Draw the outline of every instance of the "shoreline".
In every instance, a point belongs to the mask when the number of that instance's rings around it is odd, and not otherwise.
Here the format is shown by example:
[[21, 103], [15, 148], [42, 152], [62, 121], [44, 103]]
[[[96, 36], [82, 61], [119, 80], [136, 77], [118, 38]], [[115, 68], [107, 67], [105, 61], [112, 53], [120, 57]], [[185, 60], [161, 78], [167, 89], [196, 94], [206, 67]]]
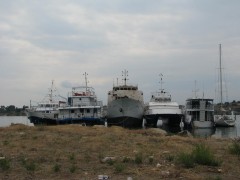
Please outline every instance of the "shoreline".
[[[169, 179], [236, 179], [240, 176], [239, 158], [229, 152], [229, 147], [233, 141], [232, 139], [218, 138], [211, 137], [207, 138], [199, 138], [188, 136], [170, 135], [159, 129], [142, 129], [130, 130], [115, 126], [109, 127], [99, 126], [85, 127], [78, 125], [44, 126], [29, 126], [16, 124], [9, 127], [1, 127], [0, 130], [1, 143], [0, 154], [9, 164], [9, 168], [5, 170], [0, 168], [0, 175], [9, 179], [24, 179], [28, 178], [39, 179], [97, 179], [99, 175], [106, 175], [113, 179], [126, 179], [130, 177], [133, 179], [157, 179], [162, 178]], [[193, 168], [187, 168], [180, 164], [176, 161], [179, 154], [191, 152], [197, 144], [205, 144], [211, 151], [218, 160], [222, 162], [219, 166], [215, 167], [196, 164]]]

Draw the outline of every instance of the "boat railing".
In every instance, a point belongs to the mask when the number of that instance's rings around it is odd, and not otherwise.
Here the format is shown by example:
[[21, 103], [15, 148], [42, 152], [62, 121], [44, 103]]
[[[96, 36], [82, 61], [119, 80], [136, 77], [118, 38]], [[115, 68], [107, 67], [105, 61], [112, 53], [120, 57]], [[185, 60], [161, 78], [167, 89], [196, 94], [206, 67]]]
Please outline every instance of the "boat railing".
[[75, 105], [80, 107], [81, 106], [102, 106], [103, 105], [101, 101], [97, 101], [95, 102], [80, 102], [75, 104]]
[[[186, 105], [186, 108], [189, 109], [200, 109], [200, 105]], [[214, 107], [213, 104], [209, 104], [211, 105], [206, 105], [203, 109], [207, 110], [211, 110], [215, 108]]]

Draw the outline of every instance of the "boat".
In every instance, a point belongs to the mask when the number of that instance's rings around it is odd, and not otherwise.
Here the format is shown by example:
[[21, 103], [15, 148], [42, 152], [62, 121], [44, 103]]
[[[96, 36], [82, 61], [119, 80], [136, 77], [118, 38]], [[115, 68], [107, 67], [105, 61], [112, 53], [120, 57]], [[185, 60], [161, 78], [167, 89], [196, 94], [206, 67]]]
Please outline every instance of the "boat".
[[220, 75], [219, 79], [220, 83], [219, 87], [220, 91], [220, 105], [216, 106], [216, 108], [214, 118], [215, 126], [227, 127], [231, 127], [235, 126], [235, 122], [236, 120], [234, 116], [233, 111], [227, 111], [223, 106], [223, 90], [222, 85], [223, 87], [222, 76], [222, 68], [221, 51], [221, 44], [219, 44], [219, 51], [220, 55], [219, 64], [220, 65], [219, 70], [219, 75]]
[[98, 101], [93, 87], [88, 86], [87, 82], [87, 73], [85, 73], [85, 86], [72, 87], [72, 91], [68, 93], [67, 103], [61, 106], [57, 106], [54, 112], [53, 116], [47, 116], [43, 118], [33, 119], [35, 120], [31, 121], [35, 125], [42, 124], [51, 125], [72, 124], [93, 125], [103, 125], [104, 123], [104, 118], [102, 117], [102, 113], [103, 105], [102, 101]]
[[56, 89], [54, 83], [54, 81], [52, 81], [51, 88], [49, 88], [49, 91], [42, 101], [38, 102], [37, 105], [33, 106], [30, 100], [30, 107], [26, 109], [26, 112], [27, 116], [31, 123], [35, 124], [55, 124], [55, 122], [58, 117], [58, 108], [63, 105], [67, 102], [58, 100], [56, 93], [57, 90]]
[[185, 119], [185, 123], [191, 126], [189, 127], [191, 128], [213, 128], [214, 126], [214, 110], [213, 99], [204, 98], [200, 98], [194, 97], [196, 98], [190, 98], [186, 100]]
[[85, 86], [73, 87], [71, 92], [68, 93], [68, 106], [59, 108], [59, 112], [58, 117], [56, 121], [57, 124], [75, 124], [94, 125], [103, 125], [105, 120], [104, 121], [103, 114], [103, 102], [98, 100], [93, 87], [88, 86], [87, 75], [85, 72]]
[[117, 81], [117, 86], [113, 85], [113, 89], [108, 92], [107, 114], [106, 117], [108, 126], [114, 125], [119, 126], [130, 128], [135, 128], [142, 127], [143, 121], [144, 105], [143, 96], [143, 92], [139, 90], [138, 91], [138, 86], [132, 85], [127, 84], [127, 81], [128, 71], [125, 70], [121, 73], [123, 73], [124, 79], [123, 78], [124, 84], [119, 86]]
[[144, 118], [146, 122], [146, 126], [150, 126], [157, 127], [157, 123], [161, 123], [162, 126], [166, 125], [173, 126], [183, 126], [182, 123], [183, 114], [182, 110], [177, 102], [173, 101], [172, 102], [171, 95], [165, 91], [162, 87], [163, 82], [162, 81], [162, 74], [160, 74], [161, 78], [160, 80], [161, 86], [161, 87], [160, 91], [154, 92], [151, 94], [151, 98], [149, 102], [147, 103], [146, 108], [144, 115]]

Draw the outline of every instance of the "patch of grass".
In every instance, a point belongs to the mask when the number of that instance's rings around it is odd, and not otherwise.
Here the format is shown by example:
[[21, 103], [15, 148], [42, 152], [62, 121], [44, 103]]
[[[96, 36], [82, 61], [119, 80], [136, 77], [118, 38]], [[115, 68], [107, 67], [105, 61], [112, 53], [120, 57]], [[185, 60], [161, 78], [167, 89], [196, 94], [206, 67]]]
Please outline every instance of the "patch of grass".
[[31, 171], [35, 171], [36, 169], [36, 163], [32, 160], [27, 160], [23, 158], [21, 161], [22, 161], [22, 164], [26, 170]]
[[36, 126], [38, 131], [44, 131], [46, 129], [45, 125], [41, 124], [42, 125], [38, 125]]
[[149, 164], [152, 164], [154, 159], [154, 156], [149, 156], [148, 159]]
[[6, 170], [10, 169], [10, 161], [8, 159], [4, 158], [2, 159], [0, 159], [0, 167], [2, 170]]
[[183, 152], [179, 154], [177, 160], [177, 161], [185, 167], [188, 168], [193, 168], [194, 166], [194, 160], [191, 154], [185, 153]]
[[106, 161], [108, 165], [113, 165], [114, 164], [114, 160], [110, 159]]
[[75, 154], [73, 153], [69, 155], [69, 159], [72, 161], [76, 160], [75, 159]]
[[69, 169], [70, 172], [73, 173], [77, 170], [77, 168], [73, 163]]
[[143, 162], [143, 158], [142, 153], [137, 153], [136, 155], [135, 153], [135, 158], [134, 162], [137, 164], [142, 164]]
[[9, 145], [9, 141], [8, 140], [4, 140], [3, 143], [3, 145]]
[[191, 153], [185, 153], [183, 152], [179, 154], [177, 160], [180, 164], [184, 165], [184, 167], [189, 168], [195, 167], [194, 166], [194, 164], [204, 165], [211, 166], [218, 166], [222, 163], [216, 159], [214, 155], [206, 145], [202, 144], [197, 144]]
[[173, 161], [175, 157], [172, 155], [167, 155], [166, 158], [167, 161], [172, 162]]
[[206, 145], [202, 144], [198, 144], [192, 152], [192, 156], [194, 159], [194, 160], [197, 164], [204, 165], [215, 166], [219, 166], [221, 164], [220, 161], [216, 160], [215, 156], [214, 155]]
[[27, 162], [25, 165], [26, 170], [31, 171], [35, 171], [36, 169], [36, 163], [33, 161], [29, 161], [31, 162]]
[[129, 157], [124, 157], [122, 161], [123, 163], [127, 163], [132, 162], [132, 159]]
[[120, 173], [124, 171], [125, 167], [125, 165], [121, 163], [116, 163], [118, 164], [115, 164], [114, 168], [115, 166], [115, 172]]
[[240, 141], [238, 140], [234, 140], [232, 144], [229, 146], [229, 150], [231, 154], [237, 155], [240, 156]]
[[54, 172], [59, 172], [61, 167], [59, 164], [55, 164], [53, 168]]

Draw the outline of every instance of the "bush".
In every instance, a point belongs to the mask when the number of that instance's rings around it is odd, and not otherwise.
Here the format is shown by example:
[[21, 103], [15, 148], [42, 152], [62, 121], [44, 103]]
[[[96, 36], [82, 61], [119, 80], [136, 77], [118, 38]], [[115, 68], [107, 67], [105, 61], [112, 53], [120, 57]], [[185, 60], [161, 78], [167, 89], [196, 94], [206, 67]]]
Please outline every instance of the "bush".
[[77, 168], [73, 163], [69, 169], [71, 173], [74, 173], [76, 170]]
[[183, 152], [179, 154], [177, 160], [177, 161], [185, 167], [188, 168], [193, 168], [194, 166], [194, 160], [191, 154], [185, 153]]
[[143, 160], [142, 154], [141, 153], [137, 153], [135, 156], [135, 158], [134, 162], [137, 164], [142, 164]]
[[115, 171], [118, 173], [124, 172], [123, 171], [125, 168], [124, 164], [120, 163], [116, 163], [118, 164], [115, 164]]
[[53, 168], [54, 172], [59, 172], [60, 171], [60, 167], [62, 167], [58, 164], [55, 164]]
[[239, 140], [235, 140], [229, 147], [229, 149], [230, 153], [236, 155], [240, 156], [240, 144]]
[[5, 157], [4, 159], [0, 159], [0, 168], [3, 170], [8, 170], [10, 168], [10, 164], [9, 159], [8, 161]]
[[177, 161], [181, 164], [183, 164], [186, 168], [190, 168], [194, 167], [194, 164], [206, 165], [211, 166], [218, 166], [221, 164], [220, 161], [216, 160], [215, 156], [214, 155], [210, 150], [208, 147], [203, 144], [198, 144], [193, 150], [190, 154], [186, 153], [180, 153], [178, 156]]
[[192, 152], [192, 156], [194, 159], [194, 160], [197, 164], [204, 165], [215, 166], [219, 166], [220, 164], [220, 162], [215, 159], [214, 155], [210, 150], [208, 147], [203, 144], [198, 144], [200, 145], [196, 145], [195, 149]]

